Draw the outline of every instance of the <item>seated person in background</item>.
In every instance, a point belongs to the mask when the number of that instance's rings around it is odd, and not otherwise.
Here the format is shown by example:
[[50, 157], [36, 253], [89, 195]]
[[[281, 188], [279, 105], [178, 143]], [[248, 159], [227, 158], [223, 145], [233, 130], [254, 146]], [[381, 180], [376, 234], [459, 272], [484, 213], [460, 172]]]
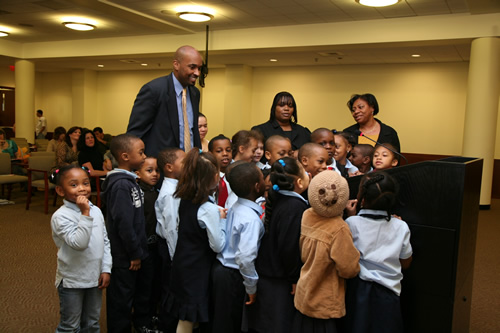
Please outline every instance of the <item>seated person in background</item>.
[[358, 172], [352, 175], [359, 175], [367, 173], [373, 171], [372, 164], [372, 160], [374, 149], [372, 145], [366, 144], [356, 144], [353, 148], [349, 157], [351, 163], [358, 168]]
[[328, 160], [328, 153], [326, 149], [322, 146], [316, 143], [305, 143], [299, 150], [298, 155], [298, 160], [302, 165], [304, 169], [312, 178], [321, 172], [327, 169], [326, 161]]
[[10, 155], [11, 159], [20, 159], [22, 158], [21, 153], [15, 141], [7, 139], [6, 134], [1, 128], [0, 131], [0, 146], [2, 153], [7, 153]]
[[373, 159], [372, 163], [375, 170], [376, 171], [384, 170], [392, 168], [397, 166], [399, 162], [397, 156], [389, 149], [395, 150], [394, 146], [384, 142], [384, 146], [378, 145], [375, 148], [373, 155]]
[[352, 148], [350, 141], [350, 134], [343, 132], [339, 132], [334, 130], [335, 150], [334, 157], [337, 163], [337, 166], [340, 171], [342, 176], [349, 177], [349, 173], [354, 173], [359, 170], [347, 159], [348, 155]]
[[110, 144], [112, 137], [112, 136], [108, 134], [104, 134], [102, 128], [100, 127], [94, 127], [93, 132], [97, 141], [96, 140], [96, 145], [98, 149], [101, 153], [103, 155], [105, 154], [108, 149], [109, 151]]
[[64, 127], [59, 126], [54, 129], [54, 133], [53, 137], [48, 143], [46, 152], [56, 152], [57, 146], [59, 144], [64, 142], [66, 134], [66, 131]]
[[65, 137], [65, 140], [56, 147], [56, 165], [54, 169], [62, 168], [60, 167], [71, 164], [78, 164], [78, 151], [77, 144], [79, 139], [81, 135], [81, 128], [76, 126], [69, 128]]
[[291, 142], [289, 139], [280, 135], [273, 135], [267, 139], [265, 143], [265, 152], [264, 152], [267, 162], [264, 168], [269, 168], [278, 160], [284, 157], [293, 157], [294, 155]]
[[247, 162], [251, 162], [255, 153], [258, 144], [257, 137], [260, 137], [260, 135], [255, 133], [257, 131], [251, 131], [241, 130], [234, 134], [231, 141], [232, 143], [232, 156], [234, 161], [238, 161], [241, 160]]
[[340, 175], [340, 172], [336, 166], [336, 162], [334, 158], [335, 148], [335, 140], [334, 135], [330, 129], [324, 128], [319, 128], [312, 132], [311, 137], [311, 142], [319, 144], [325, 148], [328, 151], [327, 169], [337, 171]]
[[109, 172], [104, 170], [104, 159], [102, 154], [98, 150], [96, 146], [96, 139], [94, 133], [89, 129], [84, 129], [82, 134], [79, 139], [77, 144], [79, 152], [78, 157], [78, 162], [80, 166], [84, 166], [88, 168], [91, 176], [105, 176]]

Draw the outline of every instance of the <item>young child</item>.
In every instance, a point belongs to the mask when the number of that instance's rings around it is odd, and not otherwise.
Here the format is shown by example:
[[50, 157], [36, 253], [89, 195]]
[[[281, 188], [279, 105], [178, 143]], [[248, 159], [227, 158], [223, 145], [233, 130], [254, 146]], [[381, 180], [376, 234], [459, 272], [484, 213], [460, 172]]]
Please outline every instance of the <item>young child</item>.
[[327, 170], [327, 165], [326, 163], [328, 159], [328, 153], [326, 149], [320, 145], [315, 143], [305, 143], [299, 150], [298, 155], [298, 159], [301, 164], [306, 172], [310, 174], [312, 178], [313, 178], [322, 171]]
[[216, 255], [225, 247], [225, 235], [224, 224], [221, 218], [225, 217], [209, 196], [213, 193], [218, 183], [219, 175], [217, 161], [211, 153], [203, 153], [197, 149], [191, 149], [184, 159], [184, 165], [175, 194], [181, 201], [179, 207], [179, 217], [178, 240], [173, 259], [170, 286], [167, 292], [166, 310], [179, 319], [177, 333], [192, 332], [194, 323], [207, 323], [209, 319], [209, 287], [211, 267]]
[[141, 168], [146, 158], [143, 141], [137, 137], [129, 134], [122, 134], [113, 138], [110, 145], [111, 152], [119, 166], [108, 173], [102, 187], [101, 197], [106, 207], [106, 226], [110, 241], [113, 260], [112, 277], [107, 293], [107, 320], [108, 332], [119, 332], [130, 331], [132, 321], [137, 331], [150, 326], [149, 300], [150, 296], [150, 281], [152, 265], [148, 258], [148, 252], [144, 208], [144, 197], [142, 191], [136, 181], [137, 176], [133, 171]]
[[153, 157], [147, 157], [142, 167], [135, 172], [138, 177], [138, 183], [144, 195], [144, 207], [146, 234], [148, 247], [149, 259], [152, 263], [152, 271], [151, 280], [145, 283], [151, 284], [150, 309], [150, 316], [152, 319], [151, 328], [156, 323], [158, 316], [158, 308], [160, 297], [161, 266], [161, 262], [158, 250], [158, 238], [156, 231], [157, 220], [155, 210], [155, 203], [158, 197], [158, 191], [156, 187], [160, 174], [157, 163], [157, 159]]
[[373, 159], [372, 161], [374, 169], [377, 171], [389, 169], [398, 166], [398, 160], [395, 154], [390, 150], [385, 147], [388, 147], [395, 150], [393, 146], [389, 144], [384, 144], [384, 146], [380, 145], [376, 145], [373, 155]]
[[350, 217], [345, 220], [350, 228], [356, 248], [361, 252], [359, 276], [348, 282], [346, 301], [347, 312], [346, 319], [346, 332], [403, 332], [403, 327], [399, 296], [401, 291], [402, 269], [409, 267], [412, 257], [412, 248], [410, 242], [410, 231], [407, 224], [400, 219], [390, 216], [397, 199], [398, 185], [394, 178], [384, 172], [376, 172], [365, 175], [361, 180], [357, 200], [357, 204], [362, 207], [357, 216], [352, 216], [356, 212], [353, 204], [347, 206]]
[[234, 161], [238, 161], [241, 160], [247, 162], [251, 162], [256, 151], [258, 142], [256, 138], [262, 135], [255, 132], [257, 131], [251, 131], [241, 130], [234, 134], [231, 141], [232, 143], [232, 156]]
[[58, 249], [57, 258], [57, 267], [55, 285], [58, 291], [60, 300], [60, 322], [55, 332], [100, 331], [99, 322], [102, 300], [102, 290], [109, 285], [112, 262], [110, 247], [101, 211], [89, 201], [91, 190], [89, 175], [87, 170], [75, 165], [67, 165], [55, 171], [51, 178], [56, 185], [56, 192], [64, 198], [64, 203], [53, 215], [51, 219], [52, 237]]
[[334, 135], [332, 131], [326, 128], [319, 128], [311, 133], [311, 142], [319, 144], [325, 148], [328, 152], [327, 169], [330, 170], [334, 170], [340, 174], [340, 172], [336, 165], [336, 162], [334, 158], [335, 148], [335, 140]]
[[279, 159], [286, 157], [293, 157], [293, 154], [291, 142], [288, 138], [278, 135], [273, 135], [266, 140], [265, 145], [265, 151], [264, 153], [267, 160], [267, 164], [266, 164], [265, 168], [269, 168]]
[[261, 160], [263, 160], [264, 152], [264, 143], [265, 139], [261, 132], [258, 131], [254, 131], [256, 135], [257, 145], [257, 150], [256, 148], [253, 158], [253, 162], [260, 168], [258, 169], [263, 169], [265, 166]]
[[158, 167], [163, 170], [164, 178], [155, 206], [156, 215], [157, 219], [156, 232], [159, 238], [158, 243], [158, 251], [162, 261], [161, 298], [161, 304], [159, 320], [161, 330], [169, 332], [175, 331], [177, 324], [177, 319], [173, 318], [165, 309], [165, 302], [169, 286], [171, 270], [171, 264], [177, 243], [178, 236], [177, 232], [178, 226], [178, 212], [180, 199], [174, 196], [174, 195], [183, 166], [183, 161], [186, 155], [184, 151], [175, 147], [171, 147], [160, 151], [158, 155]]
[[219, 177], [220, 177], [216, 199], [217, 204], [221, 207], [226, 207], [226, 202], [229, 196], [232, 192], [229, 184], [225, 178], [226, 169], [232, 161], [232, 147], [231, 142], [228, 138], [223, 135], [219, 135], [219, 136], [212, 138], [209, 143], [209, 151], [214, 155], [218, 162], [220, 168]]
[[328, 170], [321, 173], [312, 179], [308, 189], [309, 200], [312, 208], [306, 210], [303, 215], [301, 229], [300, 244], [302, 260], [304, 264], [301, 270], [294, 301], [297, 312], [294, 319], [292, 332], [337, 332], [337, 319], [345, 315], [345, 279], [356, 277], [359, 271], [359, 253], [354, 245], [349, 228], [342, 218], [343, 211], [349, 198], [349, 188], [346, 180], [336, 172]]
[[249, 296], [246, 305], [254, 304], [256, 295], [258, 276], [254, 265], [261, 239], [264, 233], [263, 222], [259, 219], [263, 209], [254, 201], [264, 194], [265, 186], [263, 175], [259, 168], [253, 163], [242, 163], [233, 167], [228, 174], [228, 179], [234, 192], [238, 197], [237, 201], [228, 212], [226, 224], [226, 244], [223, 250], [217, 256], [212, 269], [212, 303], [214, 307], [214, 313], [212, 321], [212, 332], [229, 333], [240, 332], [245, 294]]
[[272, 185], [268, 194], [264, 224], [266, 230], [261, 243], [256, 262], [256, 267], [259, 278], [257, 286], [258, 293], [254, 304], [244, 308], [247, 312], [249, 329], [259, 332], [289, 333], [295, 311], [293, 299], [302, 264], [300, 254], [299, 243], [302, 213], [308, 208], [308, 202], [300, 195], [308, 188], [310, 178], [297, 160], [289, 157], [284, 157], [273, 164], [270, 178]]
[[372, 158], [374, 150], [373, 146], [366, 144], [358, 144], [353, 147], [349, 159], [352, 164], [358, 168], [358, 172], [355, 174], [358, 175], [365, 174], [373, 171], [372, 164]]
[[334, 135], [335, 144], [335, 148], [334, 157], [337, 163], [337, 166], [341, 173], [341, 175], [348, 179], [349, 174], [354, 174], [358, 169], [347, 159], [348, 155], [352, 148], [352, 146], [349, 140], [349, 134], [344, 132], [338, 132], [336, 131]]

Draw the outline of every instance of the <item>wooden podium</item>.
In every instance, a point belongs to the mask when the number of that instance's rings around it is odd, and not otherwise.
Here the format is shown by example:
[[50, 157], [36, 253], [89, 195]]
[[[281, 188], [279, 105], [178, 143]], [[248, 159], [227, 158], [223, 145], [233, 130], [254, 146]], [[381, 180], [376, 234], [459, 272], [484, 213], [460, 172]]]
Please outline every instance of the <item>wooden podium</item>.
[[[411, 267], [403, 273], [401, 300], [405, 332], [435, 332], [439, 333], [450, 332], [469, 332], [472, 285], [475, 254], [480, 191], [483, 160], [463, 157], [451, 157], [439, 160], [422, 162], [391, 169], [386, 171], [397, 179], [400, 185], [400, 200], [394, 212], [407, 222], [411, 231], [411, 242], [413, 249], [413, 261]], [[356, 198], [361, 177], [348, 178], [351, 198]]]

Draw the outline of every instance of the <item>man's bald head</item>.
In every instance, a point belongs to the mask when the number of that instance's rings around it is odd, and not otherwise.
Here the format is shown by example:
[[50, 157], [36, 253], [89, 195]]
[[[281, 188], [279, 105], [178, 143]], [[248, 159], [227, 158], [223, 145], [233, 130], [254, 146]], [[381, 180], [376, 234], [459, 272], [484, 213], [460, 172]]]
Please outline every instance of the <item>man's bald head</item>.
[[185, 45], [177, 49], [175, 53], [173, 62], [174, 74], [177, 79], [181, 84], [184, 88], [190, 85], [195, 85], [196, 80], [199, 76], [201, 72], [201, 68], [203, 63], [202, 58], [200, 54], [196, 49], [189, 45]]

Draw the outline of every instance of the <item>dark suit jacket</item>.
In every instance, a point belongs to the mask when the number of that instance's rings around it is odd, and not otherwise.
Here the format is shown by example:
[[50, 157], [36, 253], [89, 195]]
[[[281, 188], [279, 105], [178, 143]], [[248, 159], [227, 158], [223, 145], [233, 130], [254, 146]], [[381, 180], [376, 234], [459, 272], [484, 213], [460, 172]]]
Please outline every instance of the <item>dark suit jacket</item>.
[[[151, 81], [144, 85], [140, 90], [135, 100], [128, 124], [127, 133], [135, 135], [141, 138], [145, 144], [145, 152], [147, 156], [152, 156], [156, 157], [160, 151], [168, 147], [180, 147], [179, 130], [179, 119], [172, 72], [170, 75], [158, 78]], [[198, 128], [198, 124], [200, 93], [198, 89], [193, 86], [188, 86], [193, 112], [193, 142], [195, 147], [201, 148], [201, 143]]]
[[308, 128], [302, 126], [298, 124], [292, 123], [291, 124], [292, 129], [291, 132], [287, 132], [283, 131], [279, 124], [276, 120], [270, 120], [262, 124], [258, 125], [252, 127], [252, 130], [257, 130], [261, 132], [264, 136], [266, 141], [271, 135], [280, 135], [289, 138], [291, 142], [293, 151], [297, 150], [304, 144], [310, 142], [310, 137], [311, 133]]

